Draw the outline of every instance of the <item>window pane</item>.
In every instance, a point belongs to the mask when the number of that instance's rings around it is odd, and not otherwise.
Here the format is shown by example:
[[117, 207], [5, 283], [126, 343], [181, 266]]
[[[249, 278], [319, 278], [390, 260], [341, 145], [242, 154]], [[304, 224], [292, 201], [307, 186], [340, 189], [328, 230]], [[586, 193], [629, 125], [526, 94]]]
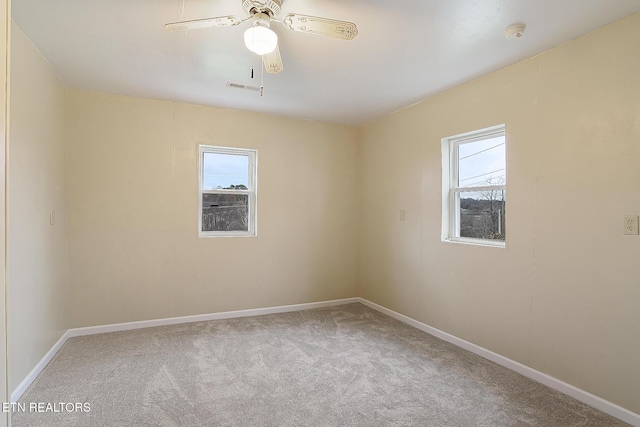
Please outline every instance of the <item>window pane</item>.
[[459, 192], [459, 219], [460, 237], [483, 239], [499, 240], [504, 241], [506, 236], [505, 219], [506, 200], [505, 199], [505, 190], [486, 190], [488, 191], [470, 192]]
[[248, 202], [249, 196], [245, 194], [240, 195], [232, 194], [202, 194], [202, 231], [248, 231], [249, 218], [248, 211]]
[[248, 189], [249, 183], [249, 156], [243, 155], [212, 153], [205, 152], [203, 160], [203, 190], [228, 189], [240, 189], [244, 190]]
[[459, 181], [458, 186], [463, 187], [506, 184], [506, 177], [505, 170], [506, 166], [505, 145], [505, 136], [500, 136], [478, 141], [458, 144], [458, 168]]

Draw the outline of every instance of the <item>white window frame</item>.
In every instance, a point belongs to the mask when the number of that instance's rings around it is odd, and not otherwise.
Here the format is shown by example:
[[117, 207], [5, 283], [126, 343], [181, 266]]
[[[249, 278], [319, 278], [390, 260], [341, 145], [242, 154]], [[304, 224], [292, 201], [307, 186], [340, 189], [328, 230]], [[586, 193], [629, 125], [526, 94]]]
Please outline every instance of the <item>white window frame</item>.
[[[505, 248], [507, 241], [497, 240], [460, 237], [460, 192], [499, 190], [504, 190], [506, 196], [507, 184], [470, 187], [459, 187], [458, 182], [459, 168], [458, 159], [458, 149], [461, 144], [479, 141], [504, 135], [506, 144], [506, 124], [496, 126], [452, 136], [442, 139], [442, 165], [443, 169], [442, 180], [442, 241]], [[505, 213], [505, 227], [507, 221]], [[505, 169], [505, 177], [507, 172]]]
[[[253, 237], [257, 236], [257, 185], [258, 151], [254, 149], [250, 149], [203, 145], [199, 145], [198, 194], [198, 237], [203, 238], [228, 237]], [[248, 231], [202, 231], [203, 203], [203, 194], [235, 194], [248, 195]], [[248, 190], [227, 190], [223, 189], [207, 190], [203, 189], [204, 179], [204, 153], [208, 153], [249, 156]]]

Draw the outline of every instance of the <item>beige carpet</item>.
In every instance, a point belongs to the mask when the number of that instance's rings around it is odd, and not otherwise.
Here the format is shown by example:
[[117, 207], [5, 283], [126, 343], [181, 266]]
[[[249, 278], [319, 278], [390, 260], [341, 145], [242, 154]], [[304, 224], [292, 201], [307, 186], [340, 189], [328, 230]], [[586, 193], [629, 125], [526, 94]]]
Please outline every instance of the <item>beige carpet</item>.
[[398, 426], [620, 426], [625, 424], [555, 391], [359, 304], [330, 308], [247, 318], [186, 324], [74, 338], [70, 339], [22, 397], [20, 403], [41, 402], [90, 402], [90, 412], [78, 413], [13, 413], [13, 426]]

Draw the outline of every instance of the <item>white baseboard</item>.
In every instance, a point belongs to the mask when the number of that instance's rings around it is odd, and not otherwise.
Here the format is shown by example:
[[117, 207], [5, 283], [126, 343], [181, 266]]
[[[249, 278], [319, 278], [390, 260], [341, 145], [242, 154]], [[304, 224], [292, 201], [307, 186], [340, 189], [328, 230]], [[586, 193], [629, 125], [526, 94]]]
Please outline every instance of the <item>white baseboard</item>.
[[15, 403], [22, 395], [41, 372], [52, 359], [68, 339], [69, 337], [69, 331], [67, 330], [38, 363], [16, 388], [11, 394], [10, 401]]
[[527, 366], [474, 344], [423, 323], [360, 297], [356, 299], [363, 304], [373, 309], [396, 319], [443, 340], [462, 348], [547, 386], [586, 404], [636, 427], [640, 427], [640, 415], [630, 411], [615, 404], [576, 387]]
[[208, 314], [197, 315], [131, 322], [106, 325], [89, 327], [70, 329], [68, 332], [70, 337], [82, 336], [121, 331], [186, 323], [256, 316], [306, 310], [334, 306], [360, 302], [360, 299], [355, 297], [343, 299], [309, 303], [263, 308], [223, 312]]
[[347, 304], [360, 302], [360, 298], [348, 298], [344, 299], [282, 306], [215, 313], [152, 320], [131, 322], [89, 327], [68, 329], [11, 394], [11, 402], [17, 402], [22, 395], [51, 360], [69, 338], [73, 337], [153, 327], [186, 323], [256, 316], [279, 313], [299, 311]]

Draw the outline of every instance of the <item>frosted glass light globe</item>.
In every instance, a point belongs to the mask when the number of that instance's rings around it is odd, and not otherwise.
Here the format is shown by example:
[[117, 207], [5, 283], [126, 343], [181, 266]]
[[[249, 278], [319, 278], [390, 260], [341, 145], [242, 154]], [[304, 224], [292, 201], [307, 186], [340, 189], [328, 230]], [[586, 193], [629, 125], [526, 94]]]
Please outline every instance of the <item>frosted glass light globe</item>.
[[278, 39], [277, 34], [268, 28], [263, 26], [257, 25], [246, 30], [244, 34], [245, 46], [251, 51], [259, 55], [264, 55], [273, 52], [276, 48]]

